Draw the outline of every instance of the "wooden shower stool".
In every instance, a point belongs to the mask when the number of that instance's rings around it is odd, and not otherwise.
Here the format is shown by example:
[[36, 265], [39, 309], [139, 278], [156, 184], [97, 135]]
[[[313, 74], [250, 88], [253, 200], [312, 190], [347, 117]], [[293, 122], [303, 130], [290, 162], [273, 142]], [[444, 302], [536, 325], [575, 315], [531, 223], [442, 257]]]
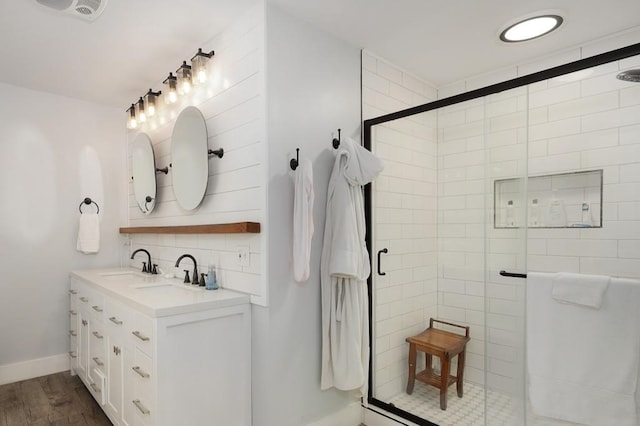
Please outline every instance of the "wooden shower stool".
[[[462, 326], [430, 318], [429, 328], [417, 335], [406, 339], [409, 344], [409, 366], [407, 390], [407, 394], [412, 394], [414, 387], [415, 379], [434, 386], [440, 389], [440, 408], [445, 411], [447, 407], [447, 390], [451, 384], [456, 383], [457, 394], [460, 399], [463, 395], [463, 379], [466, 345], [469, 340], [469, 327]], [[465, 336], [432, 327], [434, 322], [465, 329]], [[426, 366], [425, 370], [416, 374], [416, 365], [417, 351], [425, 352]], [[438, 356], [441, 361], [441, 376], [435, 373], [432, 366], [432, 356]], [[450, 375], [450, 365], [452, 358], [458, 355], [457, 376]]]

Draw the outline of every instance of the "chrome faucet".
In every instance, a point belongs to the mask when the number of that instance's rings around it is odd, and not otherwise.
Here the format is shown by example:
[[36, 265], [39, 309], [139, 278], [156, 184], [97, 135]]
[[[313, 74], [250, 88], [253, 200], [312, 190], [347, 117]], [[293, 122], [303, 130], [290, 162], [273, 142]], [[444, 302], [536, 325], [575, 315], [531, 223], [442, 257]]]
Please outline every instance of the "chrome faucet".
[[[177, 260], [175, 264], [176, 269], [178, 267], [182, 259], [186, 257], [192, 260], [194, 267], [192, 275], [193, 278], [192, 283], [194, 285], [199, 285], [198, 274], [197, 265], [196, 259], [191, 255], [189, 254], [182, 254]], [[189, 284], [189, 279], [188, 272], [189, 271], [185, 270], [186, 274], [184, 282]], [[200, 284], [200, 285], [204, 285], [204, 283]]]
[[152, 265], [151, 257], [149, 252], [145, 249], [141, 248], [134, 251], [131, 256], [131, 259], [134, 259], [134, 257], [138, 252], [142, 252], [146, 253], [148, 258], [148, 262], [143, 262], [143, 266], [142, 271], [144, 273], [157, 274], [157, 265], [154, 264]]

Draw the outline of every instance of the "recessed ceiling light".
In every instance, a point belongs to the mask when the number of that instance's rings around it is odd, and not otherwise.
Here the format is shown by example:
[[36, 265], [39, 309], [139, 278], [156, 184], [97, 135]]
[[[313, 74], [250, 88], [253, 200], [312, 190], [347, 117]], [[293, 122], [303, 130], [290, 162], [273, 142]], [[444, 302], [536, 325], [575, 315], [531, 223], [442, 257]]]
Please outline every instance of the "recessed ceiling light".
[[520, 42], [529, 40], [540, 37], [558, 28], [563, 23], [563, 18], [558, 15], [542, 15], [525, 19], [516, 23], [511, 25], [501, 32], [500, 39], [505, 42]]

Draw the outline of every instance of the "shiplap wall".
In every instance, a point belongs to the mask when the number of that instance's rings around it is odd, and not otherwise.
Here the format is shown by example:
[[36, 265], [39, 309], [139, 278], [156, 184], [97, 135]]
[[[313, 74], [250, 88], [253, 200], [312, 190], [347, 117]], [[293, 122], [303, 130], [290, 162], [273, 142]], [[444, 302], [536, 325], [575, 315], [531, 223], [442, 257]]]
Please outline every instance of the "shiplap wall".
[[[164, 167], [170, 164], [171, 137], [176, 118], [182, 109], [191, 105], [200, 109], [206, 121], [209, 149], [224, 148], [224, 158], [213, 157], [209, 158], [209, 175], [206, 193], [201, 205], [191, 211], [184, 211], [177, 203], [173, 192], [171, 172], [157, 175], [157, 203], [152, 213], [144, 216], [135, 202], [131, 180], [129, 186], [129, 226], [155, 226], [224, 223], [245, 221], [264, 222], [266, 201], [265, 173], [265, 99], [264, 76], [264, 8], [255, 7], [226, 30], [200, 46], [194, 46], [194, 52], [201, 46], [205, 51], [214, 50], [210, 83], [204, 88], [194, 87], [194, 91], [187, 97], [181, 97], [177, 104], [160, 112], [160, 119], [146, 122], [138, 131], [129, 131], [128, 140], [132, 144], [139, 131], [146, 132], [152, 140], [157, 167]], [[153, 261], [166, 271], [173, 271], [176, 259], [182, 254], [189, 253], [196, 258], [200, 272], [205, 272], [209, 263], [215, 263], [219, 282], [224, 287], [250, 293], [254, 303], [267, 304], [266, 281], [263, 276], [264, 250], [264, 234], [163, 235], [148, 234], [132, 234], [131, 239], [131, 252], [140, 247], [150, 251]], [[237, 250], [239, 246], [249, 247], [250, 265], [244, 268], [237, 263]], [[182, 269], [192, 269], [191, 261], [185, 259], [177, 272], [182, 276]], [[137, 257], [131, 264], [139, 268], [145, 256]], [[155, 90], [164, 90], [160, 80]]]

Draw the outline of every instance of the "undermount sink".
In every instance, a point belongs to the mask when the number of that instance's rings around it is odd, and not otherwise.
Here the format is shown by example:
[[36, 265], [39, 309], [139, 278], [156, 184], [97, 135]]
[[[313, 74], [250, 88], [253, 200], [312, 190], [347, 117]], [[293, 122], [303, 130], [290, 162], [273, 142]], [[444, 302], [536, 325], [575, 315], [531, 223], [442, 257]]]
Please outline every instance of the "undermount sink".
[[138, 290], [154, 290], [162, 291], [163, 289], [167, 291], [171, 291], [170, 288], [178, 290], [193, 291], [198, 291], [202, 288], [196, 286], [184, 285], [177, 284], [169, 282], [157, 282], [155, 283], [137, 283], [130, 286], [130, 288]]
[[121, 281], [145, 279], [145, 280], [150, 277], [137, 271], [123, 270], [125, 271], [118, 271], [99, 273], [100, 276], [107, 280], [112, 281]]

